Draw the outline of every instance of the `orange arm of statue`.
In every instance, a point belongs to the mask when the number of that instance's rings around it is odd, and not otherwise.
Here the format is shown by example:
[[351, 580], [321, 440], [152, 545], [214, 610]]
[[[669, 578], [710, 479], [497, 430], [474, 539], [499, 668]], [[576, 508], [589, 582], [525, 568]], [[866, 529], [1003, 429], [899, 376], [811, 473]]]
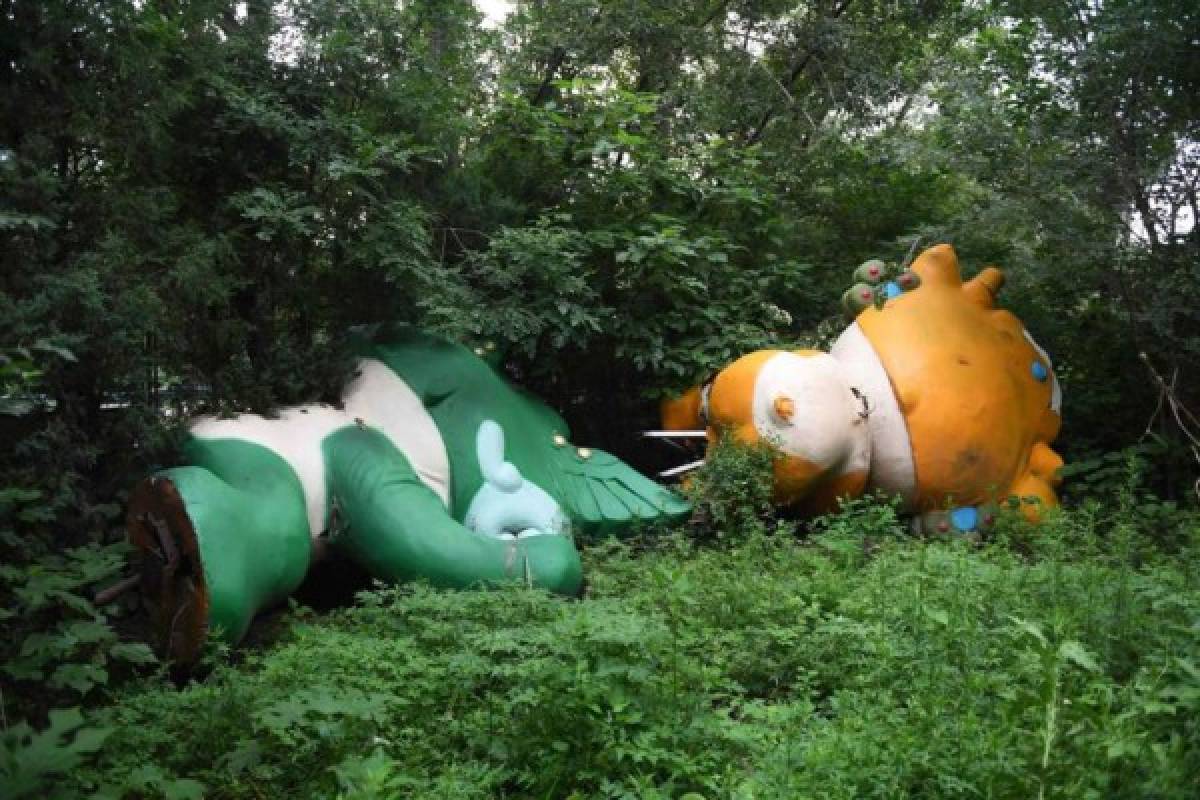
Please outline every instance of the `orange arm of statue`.
[[[1009, 490], [1008, 495], [1022, 499], [1021, 507], [1022, 514], [1032, 522], [1037, 522], [1046, 510], [1060, 505], [1055, 489], [1062, 482], [1057, 470], [1063, 466], [1063, 459], [1047, 445], [1039, 442], [1033, 446], [1027, 471], [1020, 475]], [[1036, 498], [1037, 502], [1032, 503], [1024, 502], [1024, 498]]]
[[1005, 282], [1005, 276], [1002, 271], [994, 267], [987, 267], [972, 279], [963, 285], [962, 291], [968, 300], [984, 310], [994, 308], [995, 299]]

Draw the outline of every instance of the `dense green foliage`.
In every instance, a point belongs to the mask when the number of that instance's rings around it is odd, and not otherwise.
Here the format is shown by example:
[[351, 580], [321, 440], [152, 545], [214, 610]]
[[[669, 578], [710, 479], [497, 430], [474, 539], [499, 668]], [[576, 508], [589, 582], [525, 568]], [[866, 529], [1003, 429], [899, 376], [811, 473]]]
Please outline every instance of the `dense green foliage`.
[[[1057, 358], [1070, 406], [1064, 439], [1069, 461], [1132, 445], [1150, 423], [1168, 447], [1155, 479], [1167, 493], [1188, 491], [1185, 441], [1171, 412], [1154, 415], [1160, 392], [1136, 354], [1142, 349], [1166, 381], [1200, 371], [1193, 294], [1199, 237], [1185, 220], [1196, 212], [1197, 9], [1181, 0], [1107, 0], [1103, 3], [938, 2], [677, 2], [568, 0], [520, 3], [501, 31], [488, 27], [468, 0], [251, 0], [55, 0], [39, 3], [4, 0], [0, 15], [0, 348], [66, 346], [78, 360], [45, 359], [37, 413], [18, 424], [9, 481], [44, 492], [66, 533], [82, 538], [106, 522], [100, 507], [170, 450], [168, 411], [257, 408], [335, 395], [346, 366], [340, 343], [351, 324], [404, 319], [467, 339], [503, 342], [514, 374], [564, 411], [585, 439], [623, 454], [631, 448], [629, 432], [607, 424], [609, 408], [635, 428], [652, 417], [654, 395], [682, 388], [748, 348], [827, 335], [847, 268], [867, 257], [903, 258], [914, 237], [955, 242], [969, 271], [993, 260], [1010, 270], [1008, 299]], [[1185, 379], [1175, 387], [1183, 406], [1196, 404], [1196, 387]]]
[[364, 592], [356, 607], [320, 617], [296, 608], [278, 623], [275, 642], [234, 662], [214, 652], [212, 674], [181, 689], [152, 680], [111, 692], [74, 740], [60, 731], [58, 748], [81, 748], [106, 735], [101, 753], [59, 782], [64, 796], [98, 787], [106, 797], [132, 792], [171, 797], [685, 797], [953, 797], [1188, 798], [1200, 790], [1200, 583], [1196, 519], [1173, 512], [1147, 513], [1129, 495], [1113, 514], [1089, 506], [1057, 518], [1035, 534], [1013, 519], [981, 550], [961, 541], [913, 541], [887, 506], [861, 504], [826, 520], [821, 538], [807, 544], [754, 531], [729, 549], [698, 548], [683, 538], [658, 539], [645, 551], [614, 543], [589, 551], [590, 594], [570, 603], [528, 590], [457, 594], [412, 587]]
[[[951, 796], [1189, 797], [1199, 795], [1196, 552], [1196, 501], [1200, 391], [1200, 235], [1191, 223], [1200, 215], [1200, 9], [1186, 0], [921, 0], [527, 0], [495, 28], [466, 0], [0, 0], [0, 441], [0, 795], [100, 787], [113, 796], [681, 796]], [[400, 320], [502, 348], [510, 375], [564, 413], [578, 436], [650, 469], [661, 454], [640, 449], [633, 435], [654, 420], [654, 400], [760, 345], [829, 341], [849, 268], [870, 256], [900, 262], [915, 242], [953, 242], [968, 272], [995, 262], [1010, 275], [1003, 297], [1053, 355], [1066, 396], [1063, 439], [1072, 509], [1037, 536], [1016, 525], [982, 549], [905, 540], [888, 505], [865, 504], [817, 524], [807, 545], [771, 511], [755, 453], [721, 452], [693, 486], [699, 511], [681, 542], [591, 551], [593, 594], [571, 605], [523, 592], [457, 595], [407, 590], [370, 592], [358, 608], [317, 620], [295, 612], [276, 643], [177, 691], [152, 671], [127, 600], [96, 605], [91, 592], [120, 578], [122, 505], [133, 481], [170, 458], [179, 422], [198, 409], [225, 412], [335, 397], [348, 368], [343, 337], [353, 324]], [[1152, 493], [1127, 490], [1130, 463]]]

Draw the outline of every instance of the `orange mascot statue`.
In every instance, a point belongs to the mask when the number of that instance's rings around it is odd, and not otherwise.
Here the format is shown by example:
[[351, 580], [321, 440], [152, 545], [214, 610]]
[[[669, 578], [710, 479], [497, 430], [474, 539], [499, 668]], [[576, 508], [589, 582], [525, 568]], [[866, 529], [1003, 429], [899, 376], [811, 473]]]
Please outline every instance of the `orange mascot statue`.
[[662, 403], [663, 427], [670, 433], [703, 431], [710, 445], [723, 435], [748, 444], [765, 443], [773, 449], [776, 501], [810, 515], [835, 510], [838, 499], [878, 491], [899, 497], [918, 531], [970, 533], [990, 527], [999, 503], [1016, 502], [1032, 521], [1058, 502], [1055, 490], [1062, 459], [1050, 446], [1060, 429], [1061, 391], [1049, 357], [1012, 313], [994, 307], [1004, 274], [991, 266], [963, 284], [956, 254], [948, 244], [924, 250], [908, 270], [889, 279], [883, 262], [867, 262], [855, 272], [859, 281], [842, 300], [855, 318], [827, 353], [814, 350], [763, 350], [744, 355], [721, 371], [710, 382]]

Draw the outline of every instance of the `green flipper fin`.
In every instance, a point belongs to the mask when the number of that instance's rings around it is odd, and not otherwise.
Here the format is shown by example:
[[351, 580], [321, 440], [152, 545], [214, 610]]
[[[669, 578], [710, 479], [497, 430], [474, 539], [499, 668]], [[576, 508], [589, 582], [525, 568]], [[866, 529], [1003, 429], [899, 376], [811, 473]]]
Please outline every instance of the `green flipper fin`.
[[661, 485], [645, 477], [614, 456], [604, 451], [592, 450], [586, 459], [576, 451], [563, 448], [557, 456], [555, 467], [562, 474], [556, 496], [584, 535], [591, 537], [619, 534], [627, 530], [631, 519], [672, 522], [681, 520], [691, 512], [691, 507], [685, 500]]

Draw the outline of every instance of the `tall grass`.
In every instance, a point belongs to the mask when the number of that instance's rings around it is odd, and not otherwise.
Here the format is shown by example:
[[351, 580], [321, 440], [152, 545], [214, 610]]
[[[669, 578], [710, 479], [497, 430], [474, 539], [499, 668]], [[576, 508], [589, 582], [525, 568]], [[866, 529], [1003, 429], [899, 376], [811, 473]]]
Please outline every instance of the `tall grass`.
[[111, 796], [301, 797], [772, 798], [942, 797], [1189, 798], [1200, 796], [1200, 592], [1196, 516], [1145, 512], [1132, 495], [1104, 513], [1093, 507], [1056, 515], [1036, 532], [1011, 518], [982, 546], [955, 539], [912, 540], [886, 504], [854, 503], [807, 540], [761, 527], [718, 548], [678, 534], [638, 545], [609, 543], [587, 550], [591, 589], [582, 601], [565, 602], [534, 591], [442, 592], [420, 587], [370, 590], [352, 607], [321, 617], [296, 608], [279, 642], [231, 663], [220, 653], [208, 677], [181, 687], [150, 679], [116, 692], [90, 719], [113, 731], [102, 752], [62, 787], [64, 793], [104, 790]]

